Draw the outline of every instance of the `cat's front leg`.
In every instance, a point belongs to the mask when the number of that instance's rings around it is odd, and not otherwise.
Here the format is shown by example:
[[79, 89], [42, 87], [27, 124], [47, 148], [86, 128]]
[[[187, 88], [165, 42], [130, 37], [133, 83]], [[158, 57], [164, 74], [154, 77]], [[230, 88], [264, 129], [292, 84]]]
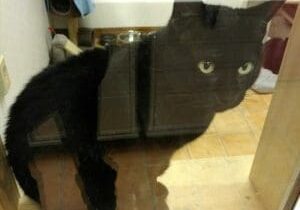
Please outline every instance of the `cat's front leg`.
[[115, 182], [117, 176], [117, 172], [109, 165], [102, 159], [103, 152], [97, 148], [99, 146], [94, 146], [84, 151], [81, 150], [78, 156], [78, 170], [80, 178], [79, 180], [83, 186], [85, 193], [85, 198], [90, 210], [115, 210], [116, 208]]
[[116, 171], [105, 162], [103, 158], [105, 151], [101, 144], [97, 142], [96, 137], [95, 119], [93, 119], [94, 115], [89, 117], [89, 112], [82, 112], [82, 110], [93, 110], [87, 108], [79, 110], [71, 111], [78, 114], [75, 116], [66, 112], [61, 113], [64, 124], [64, 128], [66, 133], [66, 138], [63, 139], [64, 145], [73, 153], [78, 172], [77, 181], [81, 189], [82, 195], [89, 209], [90, 210], [116, 210], [115, 182], [116, 178]]

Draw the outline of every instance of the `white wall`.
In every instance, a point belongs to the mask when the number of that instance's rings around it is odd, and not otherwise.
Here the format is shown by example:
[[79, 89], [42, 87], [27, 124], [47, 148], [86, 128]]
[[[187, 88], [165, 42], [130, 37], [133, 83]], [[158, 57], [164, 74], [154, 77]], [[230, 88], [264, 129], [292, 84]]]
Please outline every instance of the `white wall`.
[[[166, 25], [172, 13], [174, 0], [94, 0], [96, 6], [94, 11], [90, 14], [80, 20], [80, 27], [97, 28], [103, 28], [126, 27], [141, 27], [153, 26], [158, 27]], [[235, 8], [253, 6], [254, 6], [262, 2], [246, 0], [194, 0], [197, 1], [202, 1], [206, 3], [217, 5], [223, 5]], [[51, 16], [52, 21], [54, 28], [67, 28], [66, 19], [58, 16]], [[175, 0], [178, 1], [186, 1], [184, 0]]]
[[33, 75], [40, 71], [42, 67], [46, 66], [49, 62], [48, 51], [49, 38], [48, 27], [48, 19], [43, 0], [0, 0], [0, 54], [3, 54], [5, 58], [11, 82], [11, 87], [5, 98], [0, 99], [0, 134], [3, 134], [6, 122], [6, 118], [10, 105], [14, 102], [15, 98], [30, 78]]
[[[95, 28], [102, 28], [125, 27], [137, 27], [141, 26], [145, 27], [150, 26], [162, 26], [166, 25], [171, 15], [173, 7], [173, 0], [155, 0], [151, 1], [137, 0], [136, 1], [130, 0], [109, 1], [105, 0], [95, 0], [96, 5], [95, 9], [92, 13], [81, 19], [80, 24], [82, 27]], [[58, 17], [52, 17], [53, 26], [57, 28], [66, 28], [66, 19]]]
[[173, 0], [169, 0], [148, 2], [121, 2], [109, 3], [105, 0], [97, 0], [95, 10], [88, 16], [81, 21], [82, 25], [89, 27], [98, 27], [102, 28], [111, 27], [128, 27], [151, 26], [162, 26], [166, 25], [171, 15], [173, 7]]

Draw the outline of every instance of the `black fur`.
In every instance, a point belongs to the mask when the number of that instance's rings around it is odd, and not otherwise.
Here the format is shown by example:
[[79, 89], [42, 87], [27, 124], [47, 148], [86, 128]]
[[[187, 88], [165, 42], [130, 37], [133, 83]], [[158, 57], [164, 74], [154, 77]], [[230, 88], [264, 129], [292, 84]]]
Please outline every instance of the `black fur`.
[[[66, 138], [62, 139], [63, 143], [70, 151], [76, 155], [78, 169], [81, 180], [86, 190], [85, 193], [91, 205], [96, 209], [115, 209], [114, 180], [117, 177], [115, 171], [103, 161], [102, 157], [104, 150], [96, 142], [97, 110], [97, 105], [98, 87], [105, 74], [109, 59], [107, 50], [99, 49], [95, 49], [84, 52], [78, 56], [72, 57], [64, 62], [46, 68], [32, 79], [18, 97], [15, 103], [11, 108], [8, 124], [6, 131], [6, 146], [8, 153], [8, 160], [12, 168], [19, 183], [26, 194], [37, 201], [40, 201], [38, 189], [36, 180], [31, 175], [28, 165], [32, 158], [32, 152], [29, 147], [27, 137], [29, 133], [49, 116], [54, 113], [58, 113], [64, 127]], [[101, 207], [101, 204], [107, 204]]]
[[[26, 194], [37, 201], [40, 200], [36, 181], [31, 175], [28, 165], [32, 158], [32, 152], [28, 144], [27, 135], [50, 115], [57, 112], [64, 126], [65, 136], [62, 140], [64, 145], [75, 155], [81, 183], [85, 189], [85, 194], [91, 209], [100, 209], [115, 210], [116, 204], [114, 182], [116, 178], [116, 172], [103, 160], [104, 150], [101, 144], [97, 144], [97, 109], [98, 87], [105, 74], [108, 64], [109, 58], [107, 50], [96, 49], [82, 53], [59, 64], [47, 68], [32, 79], [18, 97], [16, 103], [12, 106], [6, 132], [6, 147], [8, 151], [8, 158], [18, 181]], [[210, 88], [211, 94], [204, 89], [205, 96], [204, 100], [208, 101], [206, 95], [221, 102], [215, 108], [219, 111], [234, 107], [242, 100], [246, 91], [254, 81], [259, 71], [259, 58], [261, 47], [261, 43], [269, 16], [265, 15], [270, 9], [273, 3], [267, 3], [249, 10], [235, 10], [227, 8], [208, 6], [197, 3], [182, 3], [178, 10], [174, 11], [173, 16], [167, 26], [141, 45], [140, 51], [146, 58], [150, 58], [152, 42], [157, 42], [158, 62], [165, 69], [176, 69], [188, 71], [198, 71], [196, 68], [200, 58], [213, 62], [221, 69], [211, 76], [200, 75], [199, 80], [204, 88]], [[254, 71], [246, 78], [237, 75], [237, 68], [249, 59], [256, 64]], [[151, 59], [141, 59], [141, 63], [148, 68], [152, 64]], [[176, 60], [184, 61], [187, 60], [183, 67], [177, 64]], [[219, 27], [228, 33], [220, 34], [218, 30]], [[251, 38], [249, 43], [244, 43], [245, 38]], [[142, 87], [150, 84], [138, 82]], [[174, 55], [173, 63], [167, 62]], [[237, 57], [234, 53], [244, 52]], [[232, 40], [239, 40], [232, 46]], [[233, 62], [227, 58], [233, 58]]]

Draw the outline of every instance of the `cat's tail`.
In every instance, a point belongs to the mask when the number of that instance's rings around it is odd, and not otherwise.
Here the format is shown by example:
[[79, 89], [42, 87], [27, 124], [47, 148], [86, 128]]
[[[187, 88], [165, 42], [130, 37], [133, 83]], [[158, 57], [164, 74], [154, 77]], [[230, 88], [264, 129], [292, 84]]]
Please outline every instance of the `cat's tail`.
[[29, 164], [32, 158], [32, 153], [31, 153], [27, 137], [29, 128], [32, 124], [26, 119], [21, 119], [26, 116], [22, 115], [17, 115], [12, 108], [6, 131], [6, 140], [7, 158], [9, 163], [12, 168], [16, 178], [24, 193], [39, 203], [40, 199], [37, 182], [32, 176], [29, 168]]

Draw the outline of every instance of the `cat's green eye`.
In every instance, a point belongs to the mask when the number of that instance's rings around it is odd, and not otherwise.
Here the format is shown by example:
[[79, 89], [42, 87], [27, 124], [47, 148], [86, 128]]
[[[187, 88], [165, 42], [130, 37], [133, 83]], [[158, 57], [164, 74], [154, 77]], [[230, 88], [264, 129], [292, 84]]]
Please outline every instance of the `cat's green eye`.
[[240, 67], [239, 66], [238, 73], [241, 75], [246, 75], [253, 71], [254, 69], [254, 64], [251, 62], [247, 62], [244, 64]]
[[201, 61], [198, 63], [198, 67], [201, 72], [205, 74], [209, 74], [213, 72], [215, 68], [215, 64], [212, 62], [205, 61]]

